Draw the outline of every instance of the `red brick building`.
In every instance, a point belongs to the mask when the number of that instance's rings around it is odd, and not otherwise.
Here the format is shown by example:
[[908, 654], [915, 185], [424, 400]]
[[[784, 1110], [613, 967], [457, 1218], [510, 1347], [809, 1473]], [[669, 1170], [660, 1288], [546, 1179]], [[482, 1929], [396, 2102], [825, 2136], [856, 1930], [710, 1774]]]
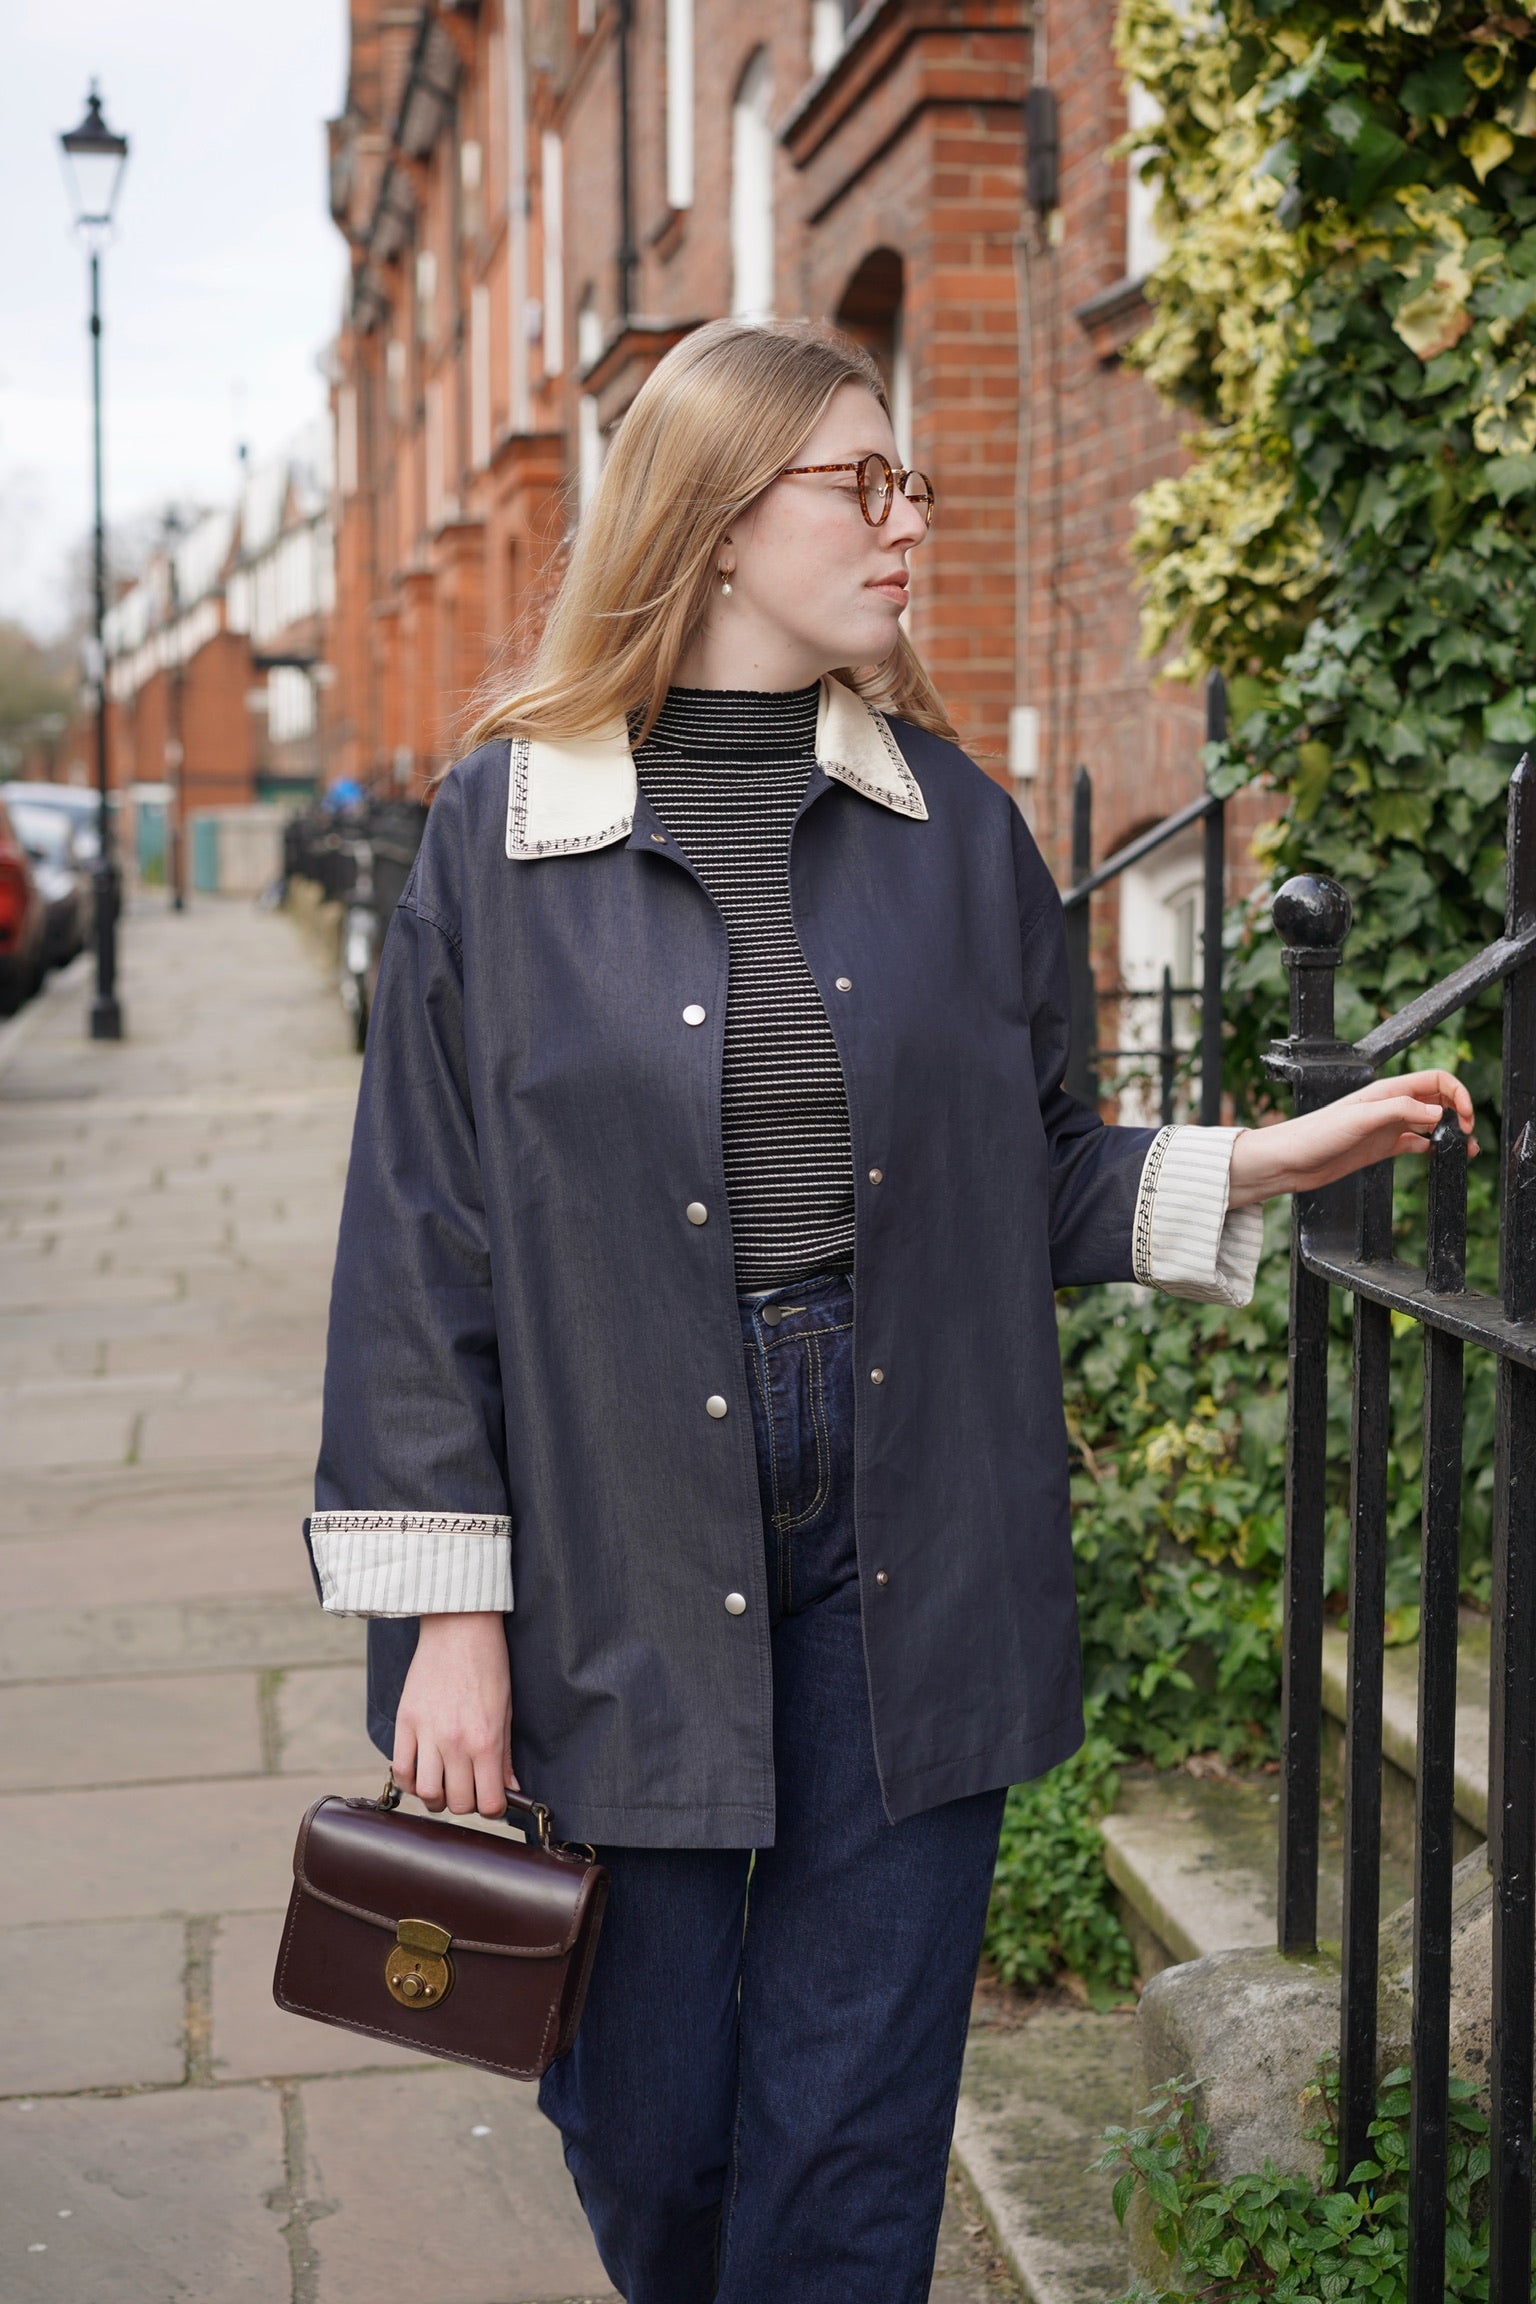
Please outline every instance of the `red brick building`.
[[139, 793], [176, 786], [186, 813], [302, 793], [324, 785], [329, 767], [324, 731], [329, 621], [335, 588], [328, 475], [302, 456], [284, 456], [247, 474], [235, 501], [169, 534], [107, 614], [109, 754], [114, 782]]
[[[1146, 314], [1139, 283], [1150, 257], [1149, 201], [1127, 160], [1106, 155], [1128, 125], [1128, 95], [1111, 57], [1112, 0], [851, 0], [795, 0], [771, 13], [735, 0], [481, 0], [481, 5], [352, 3], [347, 104], [331, 130], [331, 208], [353, 251], [352, 288], [337, 347], [336, 767], [413, 786], [455, 751], [472, 690], [526, 629], [615, 425], [653, 364], [692, 326], [719, 313], [825, 315], [870, 344], [887, 375], [902, 448], [936, 479], [940, 511], [920, 557], [911, 625], [967, 743], [1000, 780], [1011, 777], [1059, 873], [1067, 867], [1069, 781], [1080, 759], [1095, 772], [1099, 857], [1199, 790], [1200, 700], [1156, 685], [1141, 657], [1127, 543], [1134, 493], [1178, 460], [1178, 425], [1118, 355]], [[1172, 858], [1128, 894], [1124, 926], [1146, 966], [1174, 956], [1190, 860]], [[1026, 100], [1032, 87], [1036, 147], [1026, 183]]]

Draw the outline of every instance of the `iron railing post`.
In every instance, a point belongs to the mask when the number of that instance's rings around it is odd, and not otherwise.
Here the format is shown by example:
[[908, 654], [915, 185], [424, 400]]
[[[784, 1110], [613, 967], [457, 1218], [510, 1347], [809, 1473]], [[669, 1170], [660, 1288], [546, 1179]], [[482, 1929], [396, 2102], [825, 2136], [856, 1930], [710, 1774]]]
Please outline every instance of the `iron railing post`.
[[[1307, 1269], [1303, 1251], [1305, 1234], [1330, 1206], [1327, 1193], [1294, 1198], [1291, 1247], [1280, 1798], [1276, 1938], [1283, 1954], [1315, 1951], [1318, 1879], [1329, 1285]], [[1266, 1068], [1291, 1083], [1296, 1112], [1315, 1110], [1356, 1083], [1360, 1066], [1334, 1036], [1334, 980], [1353, 915], [1346, 893], [1332, 881], [1302, 875], [1285, 883], [1272, 906], [1290, 976], [1290, 1039], [1271, 1049]]]
[[[1493, 1875], [1490, 2229], [1489, 2304], [1528, 2304], [1531, 2265], [1533, 1988], [1536, 1978], [1536, 1684], [1536, 1371], [1501, 1355], [1496, 1403], [1491, 1671], [1489, 1856]], [[1500, 1288], [1505, 1314], [1515, 1322], [1536, 1320], [1536, 963], [1529, 959], [1506, 978], [1504, 998]], [[1536, 923], [1536, 775], [1524, 757], [1511, 780], [1508, 825], [1506, 936], [1517, 936]]]
[[[1097, 1050], [1097, 998], [1092, 968], [1090, 905], [1085, 901], [1066, 911], [1065, 920], [1070, 993], [1069, 1052], [1064, 1083], [1070, 1093], [1091, 1104], [1098, 1103]], [[1071, 876], [1074, 889], [1087, 879], [1092, 868], [1092, 785], [1088, 770], [1080, 764], [1074, 776], [1072, 792]]]
[[[1351, 1530], [1349, 1567], [1340, 2033], [1339, 2176], [1343, 2183], [1357, 2163], [1370, 2157], [1368, 2130], [1375, 2113], [1380, 1869], [1383, 1662], [1384, 1654], [1388, 1462], [1391, 1425], [1391, 1313], [1386, 1306], [1357, 1296], [1353, 1310], [1351, 1453]], [[1357, 1256], [1371, 1261], [1391, 1258], [1393, 1225], [1393, 1170], [1389, 1161], [1366, 1170], [1360, 1180]]]
[[[1464, 1347], [1460, 1338], [1428, 1325], [1424, 1330], [1424, 1396], [1411, 2051], [1410, 2211], [1408, 2237], [1408, 2304], [1444, 2304], [1452, 1873], [1454, 1865], [1454, 1770], [1460, 1551]], [[1429, 1163], [1425, 1285], [1440, 1294], [1461, 1294], [1466, 1284], [1467, 1143], [1453, 1112], [1436, 1129]]]
[[1176, 1068], [1178, 1051], [1174, 1035], [1174, 1002], [1172, 969], [1165, 965], [1162, 974], [1160, 1002], [1159, 1074], [1160, 1078], [1160, 1121], [1165, 1127], [1174, 1122]]
[[[1203, 825], [1203, 914], [1200, 1125], [1220, 1126], [1222, 1117], [1223, 1014], [1225, 874], [1225, 803], [1214, 799]], [[1206, 691], [1206, 742], [1224, 742], [1227, 732], [1226, 689], [1220, 673], [1211, 674]]]

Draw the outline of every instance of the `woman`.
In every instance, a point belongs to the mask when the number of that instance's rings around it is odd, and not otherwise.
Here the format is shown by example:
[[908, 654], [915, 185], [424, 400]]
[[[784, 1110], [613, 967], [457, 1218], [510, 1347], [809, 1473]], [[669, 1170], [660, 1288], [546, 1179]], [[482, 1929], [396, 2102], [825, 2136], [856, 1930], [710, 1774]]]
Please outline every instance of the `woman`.
[[370, 1619], [370, 1728], [401, 1784], [435, 1810], [495, 1816], [518, 1780], [611, 1867], [612, 1895], [581, 2033], [541, 2088], [611, 2277], [632, 2304], [916, 2304], [928, 2291], [969, 2002], [1005, 1789], [1067, 1758], [1083, 1736], [1054, 1288], [1121, 1279], [1237, 1303], [1251, 1292], [1263, 1198], [1422, 1147], [1448, 1102], [1471, 1130], [1466, 1091], [1444, 1073], [1373, 1086], [1313, 1117], [1258, 1131], [1109, 1127], [1063, 1091], [1068, 1005], [1059, 899], [1008, 796], [964, 756], [899, 623], [932, 501], [922, 476], [903, 473], [878, 372], [855, 345], [802, 324], [701, 328], [658, 366], [620, 427], [531, 672], [442, 787], [383, 956], [337, 1262], [312, 1552], [326, 1607]]

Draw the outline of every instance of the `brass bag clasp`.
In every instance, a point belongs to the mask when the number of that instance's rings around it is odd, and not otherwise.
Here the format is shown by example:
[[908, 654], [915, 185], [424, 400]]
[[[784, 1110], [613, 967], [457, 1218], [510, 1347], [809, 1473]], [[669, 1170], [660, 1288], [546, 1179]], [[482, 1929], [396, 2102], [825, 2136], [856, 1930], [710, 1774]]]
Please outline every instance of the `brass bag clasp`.
[[397, 1923], [396, 1940], [385, 1962], [384, 1979], [391, 1997], [403, 2007], [420, 2010], [436, 2007], [448, 1996], [454, 1981], [453, 1964], [448, 1956], [451, 1933], [428, 1921], [407, 1918]]

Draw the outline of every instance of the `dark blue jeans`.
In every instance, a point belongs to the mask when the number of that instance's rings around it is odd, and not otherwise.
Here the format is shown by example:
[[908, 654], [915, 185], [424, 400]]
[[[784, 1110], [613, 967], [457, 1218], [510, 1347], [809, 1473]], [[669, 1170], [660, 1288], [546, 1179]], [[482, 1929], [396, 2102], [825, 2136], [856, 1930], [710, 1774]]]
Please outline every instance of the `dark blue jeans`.
[[556, 2125], [608, 2274], [630, 2304], [923, 2304], [928, 2295], [968, 2013], [1005, 1793], [1001, 1789], [889, 1824], [875, 1772], [854, 1544], [852, 1282], [837, 1273], [741, 1299], [762, 1491], [772, 1625], [777, 1832], [770, 1850], [736, 1851], [602, 1848], [612, 1890], [584, 2019], [572, 2052], [545, 2076], [539, 2103]]

